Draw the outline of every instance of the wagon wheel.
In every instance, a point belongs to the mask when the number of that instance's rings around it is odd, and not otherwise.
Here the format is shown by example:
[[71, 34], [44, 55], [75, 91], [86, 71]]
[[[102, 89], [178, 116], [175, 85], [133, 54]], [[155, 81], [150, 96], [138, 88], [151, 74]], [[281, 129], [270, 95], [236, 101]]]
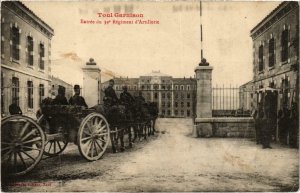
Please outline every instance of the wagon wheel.
[[[68, 142], [66, 138], [62, 138], [64, 139], [54, 139], [47, 141], [46, 142], [44, 150], [44, 155], [51, 157], [56, 156], [63, 152], [64, 151], [68, 144]], [[48, 121], [43, 114], [37, 121], [38, 123], [42, 128], [45, 132], [49, 132], [50, 130], [50, 125]]]
[[110, 132], [109, 125], [105, 117], [98, 113], [92, 113], [83, 119], [79, 128], [77, 141], [79, 150], [82, 156], [89, 161], [99, 160], [104, 153], [108, 145], [110, 137]]
[[32, 119], [25, 116], [17, 115], [8, 117], [2, 120], [1, 127], [1, 164], [2, 172], [4, 172], [10, 176], [18, 176], [26, 174], [30, 171], [38, 164], [42, 157], [45, 143], [45, 135], [43, 131], [39, 125]]

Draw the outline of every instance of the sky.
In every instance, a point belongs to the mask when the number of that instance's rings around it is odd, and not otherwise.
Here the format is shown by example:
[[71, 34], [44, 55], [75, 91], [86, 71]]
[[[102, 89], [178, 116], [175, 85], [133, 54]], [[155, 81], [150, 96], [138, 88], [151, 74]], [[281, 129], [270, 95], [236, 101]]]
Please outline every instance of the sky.
[[[135, 2], [131, 1], [119, 2], [91, 1], [87, 2], [79, 1], [46, 1], [41, 2], [35, 1], [27, 1], [23, 3], [49, 25], [54, 29], [54, 35], [51, 42], [52, 74], [72, 84], [82, 84], [82, 73], [81, 69], [90, 58], [94, 58], [102, 73], [102, 81], [109, 79], [111, 75], [127, 77], [138, 77], [156, 70], [174, 77], [194, 77], [194, 70], [200, 61], [200, 25], [199, 2], [194, 1], [184, 2], [165, 2], [161, 1], [155, 2]], [[204, 1], [202, 5], [203, 44], [204, 56], [213, 68], [213, 85], [240, 85], [252, 80], [252, 42], [249, 31], [277, 6], [281, 2], [264, 2], [258, 1], [254, 2], [212, 2]], [[108, 18], [98, 17], [97, 13], [108, 12], [117, 12], [124, 13], [125, 9], [129, 13], [143, 14], [144, 18]], [[136, 20], [138, 19], [159, 21], [159, 24], [111, 24], [103, 25], [104, 20]], [[99, 21], [103, 24], [80, 24], [81, 19]]]

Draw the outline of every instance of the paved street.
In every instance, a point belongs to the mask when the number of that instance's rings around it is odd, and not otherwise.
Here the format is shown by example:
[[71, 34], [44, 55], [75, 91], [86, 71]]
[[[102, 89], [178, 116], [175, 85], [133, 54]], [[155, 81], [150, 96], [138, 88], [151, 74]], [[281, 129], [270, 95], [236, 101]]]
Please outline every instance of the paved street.
[[196, 139], [191, 137], [192, 121], [188, 119], [159, 119], [157, 123], [157, 129], [159, 133], [149, 139], [135, 144], [133, 149], [127, 150], [123, 153], [113, 154], [109, 152], [104, 155], [102, 159], [95, 162], [87, 162], [81, 157], [75, 145], [70, 145], [61, 156], [42, 160], [36, 169], [29, 175], [8, 187], [7, 191], [133, 191], [296, 191], [298, 187], [298, 150], [272, 144], [273, 149], [262, 149], [252, 141], [247, 139], [222, 138]]

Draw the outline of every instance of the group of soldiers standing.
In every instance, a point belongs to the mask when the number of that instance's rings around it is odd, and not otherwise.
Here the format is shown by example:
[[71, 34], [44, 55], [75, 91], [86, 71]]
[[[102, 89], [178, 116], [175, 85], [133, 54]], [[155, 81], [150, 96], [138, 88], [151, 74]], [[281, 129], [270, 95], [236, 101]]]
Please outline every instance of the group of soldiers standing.
[[278, 126], [278, 138], [280, 143], [284, 145], [289, 145], [292, 147], [298, 147], [299, 125], [299, 121], [298, 106], [296, 102], [292, 102], [290, 110], [286, 107], [278, 111], [278, 113], [274, 112], [269, 112], [268, 109], [264, 109], [260, 108], [259, 110], [254, 110], [252, 115], [255, 121], [256, 141], [257, 144], [261, 144], [263, 148], [272, 148], [270, 145], [271, 141], [276, 138], [276, 129]]

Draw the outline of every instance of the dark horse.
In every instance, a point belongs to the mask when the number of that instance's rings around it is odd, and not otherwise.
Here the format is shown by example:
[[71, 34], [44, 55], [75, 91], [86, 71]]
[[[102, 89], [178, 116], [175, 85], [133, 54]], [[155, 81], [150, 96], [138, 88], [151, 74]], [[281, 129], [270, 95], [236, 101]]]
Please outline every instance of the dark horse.
[[[155, 121], [158, 115], [157, 103], [141, 103], [135, 100], [130, 109], [126, 108], [124, 105], [115, 105], [108, 108], [103, 105], [97, 105], [91, 108], [97, 112], [102, 114], [106, 117], [108, 122], [110, 125], [111, 133], [110, 138], [111, 136], [112, 151], [117, 152], [118, 142], [120, 139], [120, 146], [121, 144], [120, 150], [124, 151], [125, 147], [124, 142], [124, 135], [128, 133], [128, 138], [129, 148], [131, 148], [133, 143], [137, 138], [141, 139], [142, 137], [147, 138], [147, 135], [154, 134], [154, 129]], [[132, 130], [133, 128], [134, 139], [132, 139]]]

